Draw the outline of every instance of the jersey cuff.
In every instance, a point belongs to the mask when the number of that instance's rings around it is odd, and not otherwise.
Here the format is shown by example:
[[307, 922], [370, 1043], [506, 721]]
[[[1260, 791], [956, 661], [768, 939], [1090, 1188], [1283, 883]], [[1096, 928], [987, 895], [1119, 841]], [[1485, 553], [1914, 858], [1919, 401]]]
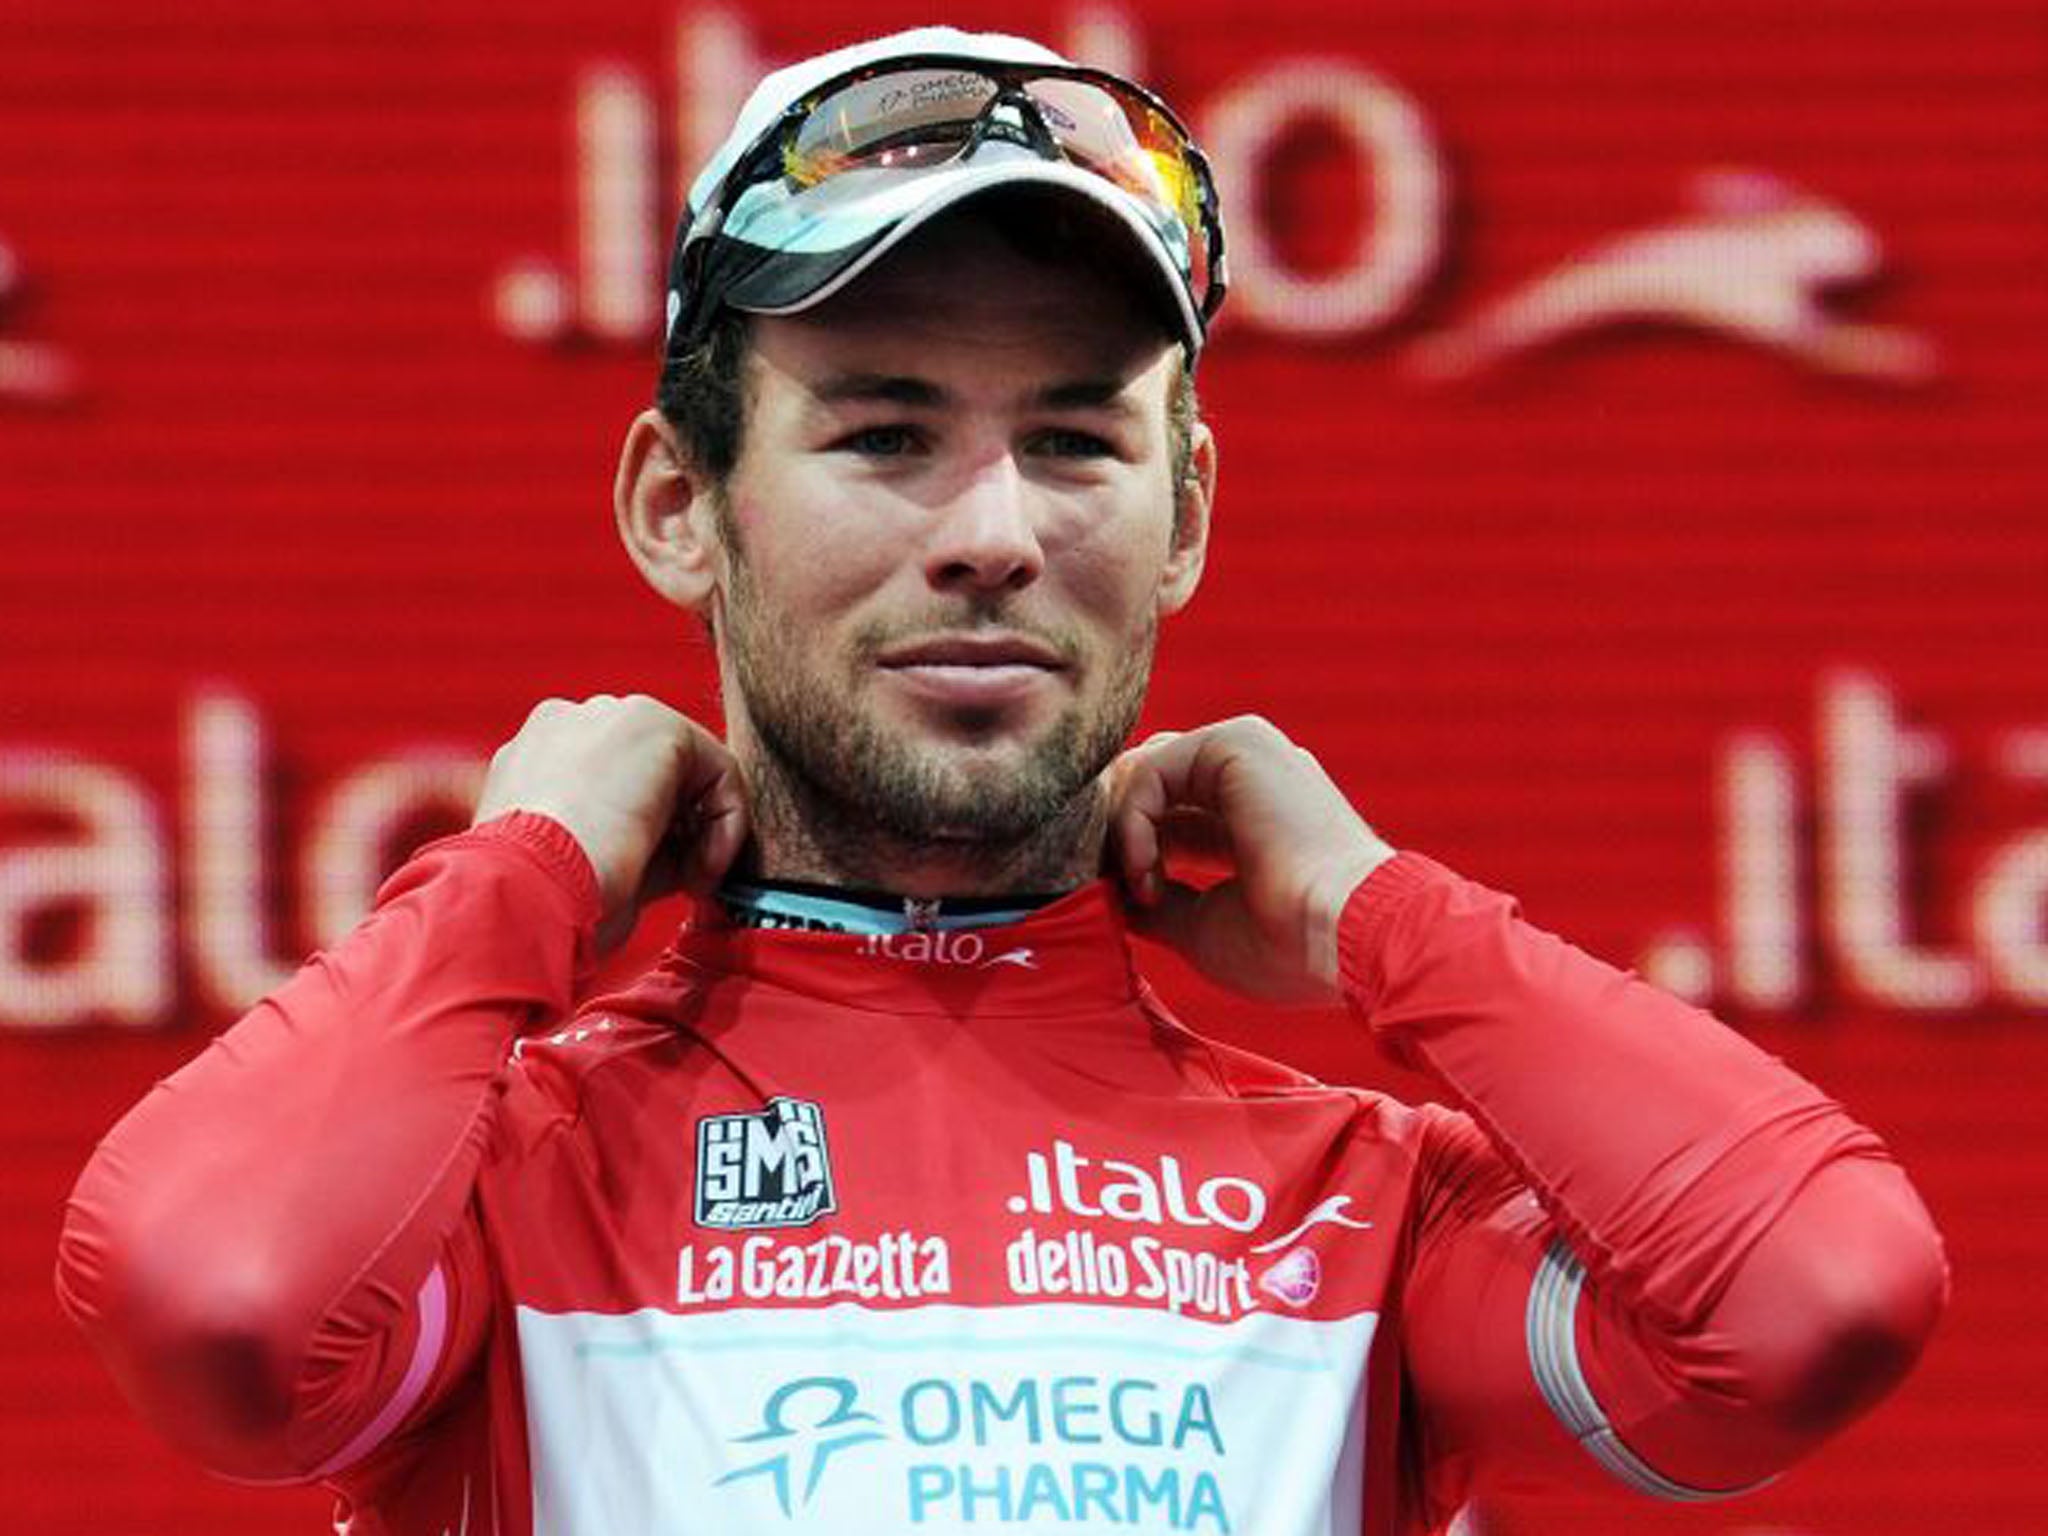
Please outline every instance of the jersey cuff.
[[559, 821], [538, 812], [513, 810], [429, 846], [436, 849], [468, 845], [509, 846], [518, 849], [543, 871], [571, 902], [571, 915], [581, 933], [592, 934], [602, 914], [602, 901], [595, 873], [579, 842]]
[[1339, 983], [1352, 1008], [1367, 1020], [1385, 987], [1383, 961], [1388, 932], [1416, 894], [1427, 887], [1459, 877], [1423, 854], [1404, 850], [1377, 866], [1351, 893], [1339, 918]]

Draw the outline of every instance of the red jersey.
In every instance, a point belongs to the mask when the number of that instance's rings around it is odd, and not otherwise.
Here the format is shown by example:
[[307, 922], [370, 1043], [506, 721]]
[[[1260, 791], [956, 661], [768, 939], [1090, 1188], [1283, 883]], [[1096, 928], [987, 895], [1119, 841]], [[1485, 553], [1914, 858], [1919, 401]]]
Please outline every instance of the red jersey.
[[[1117, 1529], [1404, 1536], [1442, 1526], [1483, 1473], [1596, 1466], [1662, 1496], [1702, 1497], [1769, 1473], [1853, 1407], [1772, 1386], [1819, 1355], [1847, 1361], [1851, 1397], [1896, 1374], [1939, 1305], [1941, 1262], [1924, 1214], [1874, 1138], [1797, 1077], [1703, 1015], [1520, 923], [1506, 900], [1405, 853], [1363, 883], [1341, 924], [1346, 996], [1386, 1046], [1443, 1078], [1461, 1111], [1332, 1086], [1188, 1031], [1145, 988], [1108, 886], [1088, 887], [1012, 925], [885, 936], [695, 928], [635, 987], [569, 1011], [572, 979], [598, 914], [589, 867], [559, 825], [522, 813], [427, 849], [389, 884], [370, 920], [130, 1113], [81, 1178], [62, 1242], [59, 1289], [145, 1414], [231, 1476], [332, 1481], [349, 1536]], [[1857, 1283], [1814, 1259], [1845, 1253]]]

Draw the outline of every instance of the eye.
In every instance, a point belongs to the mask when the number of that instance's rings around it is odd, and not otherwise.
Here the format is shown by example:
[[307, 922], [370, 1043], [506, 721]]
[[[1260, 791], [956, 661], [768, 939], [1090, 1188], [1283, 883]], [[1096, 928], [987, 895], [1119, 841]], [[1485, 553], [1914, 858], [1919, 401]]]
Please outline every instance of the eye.
[[1032, 451], [1051, 457], [1080, 459], [1114, 457], [1117, 451], [1114, 445], [1100, 435], [1072, 428], [1049, 428], [1035, 435], [1031, 443]]
[[846, 435], [835, 446], [842, 450], [865, 456], [882, 458], [903, 456], [913, 452], [921, 445], [916, 429], [904, 424], [883, 424], [861, 428]]

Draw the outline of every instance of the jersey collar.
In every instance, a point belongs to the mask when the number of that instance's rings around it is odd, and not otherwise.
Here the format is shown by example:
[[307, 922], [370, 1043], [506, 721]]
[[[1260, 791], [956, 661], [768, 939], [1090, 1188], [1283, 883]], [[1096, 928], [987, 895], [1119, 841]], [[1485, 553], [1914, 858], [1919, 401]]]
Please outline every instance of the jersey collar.
[[743, 927], [721, 909], [708, 907], [685, 929], [667, 960], [670, 965], [705, 976], [740, 976], [854, 1008], [888, 1012], [986, 1017], [1017, 1017], [1117, 1008], [1133, 1003], [1141, 989], [1119, 901], [1109, 883], [1098, 880], [1015, 921], [961, 927], [908, 925], [901, 932], [852, 934]]

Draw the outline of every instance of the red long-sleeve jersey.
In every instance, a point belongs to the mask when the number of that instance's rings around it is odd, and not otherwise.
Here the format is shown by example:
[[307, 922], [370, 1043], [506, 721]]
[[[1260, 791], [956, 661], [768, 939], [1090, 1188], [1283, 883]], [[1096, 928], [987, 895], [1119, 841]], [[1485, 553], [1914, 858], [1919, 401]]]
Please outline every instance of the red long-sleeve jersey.
[[1408, 1536], [1443, 1525], [1481, 1477], [1601, 1468], [1655, 1495], [1703, 1497], [1765, 1478], [1873, 1398], [1906, 1367], [1939, 1310], [1945, 1272], [1927, 1215], [1878, 1142], [1808, 1084], [1707, 1017], [1521, 923], [1507, 900], [1404, 853], [1360, 885], [1340, 926], [1346, 997], [1383, 1046], [1445, 1082], [1459, 1111], [1329, 1085], [1189, 1032], [1144, 987], [1107, 887], [1086, 888], [1011, 926], [887, 937], [696, 927], [634, 988], [570, 1009], [598, 911], [591, 870], [558, 824], [519, 813], [425, 850], [390, 882], [368, 921], [141, 1102], [103, 1142], [75, 1190], [60, 1248], [59, 1292], [143, 1414], [218, 1470], [247, 1480], [330, 1480], [349, 1536], [601, 1536], [662, 1532], [1124, 1529]]

